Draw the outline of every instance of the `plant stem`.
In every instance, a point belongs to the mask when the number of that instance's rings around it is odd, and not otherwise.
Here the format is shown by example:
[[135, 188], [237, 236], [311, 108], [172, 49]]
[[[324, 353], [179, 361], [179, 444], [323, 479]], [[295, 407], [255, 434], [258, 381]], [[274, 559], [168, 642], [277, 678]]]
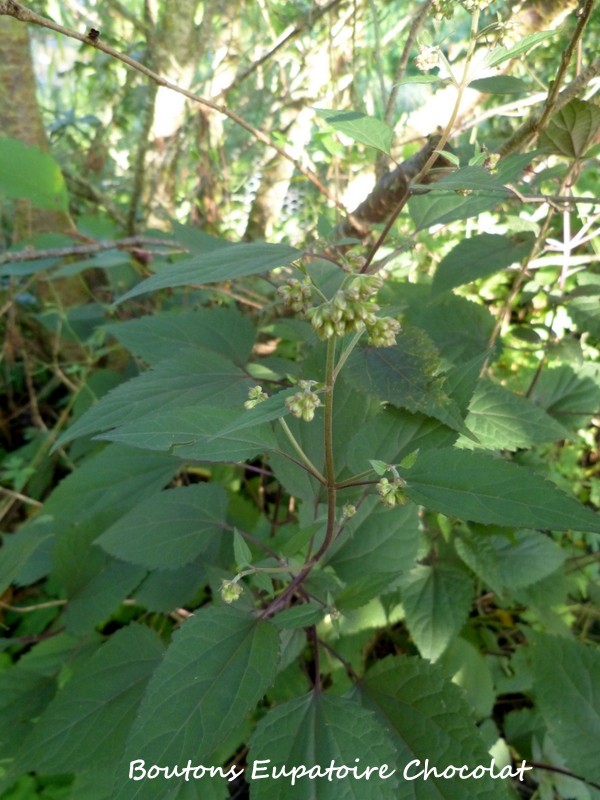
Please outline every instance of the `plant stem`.
[[326, 377], [325, 379], [327, 390], [325, 394], [324, 425], [325, 471], [327, 494], [327, 523], [325, 536], [320, 548], [311, 560], [315, 564], [326, 551], [333, 541], [335, 529], [336, 505], [336, 492], [335, 471], [333, 449], [333, 410], [335, 374], [335, 359], [336, 337], [331, 337], [327, 343]]
[[279, 422], [287, 437], [290, 443], [298, 455], [300, 459], [309, 472], [323, 484], [326, 485], [327, 480], [306, 455], [287, 424], [283, 418], [279, 418]]

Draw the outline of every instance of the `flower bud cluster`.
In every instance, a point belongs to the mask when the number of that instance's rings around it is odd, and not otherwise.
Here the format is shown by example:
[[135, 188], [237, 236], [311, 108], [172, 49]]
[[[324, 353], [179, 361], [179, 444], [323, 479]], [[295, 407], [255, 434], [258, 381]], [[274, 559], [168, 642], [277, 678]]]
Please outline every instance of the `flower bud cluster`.
[[244, 402], [244, 407], [246, 410], [250, 410], [260, 403], [268, 399], [268, 394], [263, 391], [261, 386], [258, 385], [248, 390], [248, 400]]
[[301, 282], [296, 279], [290, 279], [287, 283], [279, 287], [277, 291], [284, 303], [294, 311], [299, 312], [303, 312], [307, 311], [311, 300], [312, 290], [310, 282], [308, 281]]
[[401, 328], [400, 322], [391, 317], [382, 317], [376, 319], [372, 325], [368, 326], [369, 338], [369, 344], [378, 347], [390, 347], [396, 345], [396, 336], [399, 332]]
[[377, 483], [377, 491], [381, 498], [381, 502], [389, 508], [392, 508], [398, 505], [404, 506], [409, 501], [404, 491], [405, 481], [398, 477], [391, 480], [384, 477]]
[[225, 603], [230, 604], [238, 600], [243, 592], [243, 588], [239, 583], [234, 580], [223, 580], [220, 587], [220, 594], [222, 599]]
[[319, 396], [312, 390], [312, 386], [317, 382], [310, 380], [303, 380], [298, 383], [301, 390], [285, 400], [285, 404], [294, 416], [308, 422], [314, 418], [315, 410], [322, 404]]
[[415, 64], [418, 69], [425, 72], [431, 70], [439, 65], [439, 48], [436, 46], [431, 46], [419, 45], [419, 53], [415, 60]]
[[314, 329], [321, 339], [327, 339], [335, 335], [340, 337], [352, 332], [366, 328], [370, 330], [377, 322], [376, 313], [380, 308], [369, 300], [378, 290], [382, 286], [383, 280], [380, 276], [358, 275], [353, 277], [348, 287], [338, 290], [330, 300], [317, 307], [309, 309], [307, 315]]

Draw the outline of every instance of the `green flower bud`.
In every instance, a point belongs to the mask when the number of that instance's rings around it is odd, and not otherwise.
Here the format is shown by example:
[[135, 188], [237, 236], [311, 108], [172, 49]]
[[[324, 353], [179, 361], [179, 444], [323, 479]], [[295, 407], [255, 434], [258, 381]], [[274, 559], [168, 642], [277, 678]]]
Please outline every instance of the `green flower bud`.
[[244, 404], [244, 408], [248, 410], [253, 408], [260, 403], [268, 399], [269, 395], [263, 391], [261, 386], [258, 385], [248, 390], [248, 400]]
[[230, 604], [238, 600], [243, 591], [243, 587], [238, 582], [231, 580], [223, 580], [220, 587], [220, 593], [221, 597], [225, 603]]

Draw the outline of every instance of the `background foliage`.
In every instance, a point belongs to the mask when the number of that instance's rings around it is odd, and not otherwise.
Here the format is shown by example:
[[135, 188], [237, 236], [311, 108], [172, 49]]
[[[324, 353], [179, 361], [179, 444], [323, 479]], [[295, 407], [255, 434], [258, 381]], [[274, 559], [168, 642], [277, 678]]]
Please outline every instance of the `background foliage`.
[[[599, 518], [598, 205], [600, 22], [595, 4], [446, 2], [229, 3], [112, 1], [104, 3], [41, 3], [34, 9], [0, 1], [0, 143], [2, 368], [0, 611], [0, 793], [7, 798], [389, 798], [600, 798]], [[392, 765], [397, 774], [386, 782], [250, 780], [251, 764], [264, 758], [276, 765]], [[402, 779], [407, 763], [489, 765], [492, 756], [498, 768], [530, 764], [524, 780]], [[197, 781], [128, 780], [131, 761], [160, 766], [215, 765], [226, 775]]]

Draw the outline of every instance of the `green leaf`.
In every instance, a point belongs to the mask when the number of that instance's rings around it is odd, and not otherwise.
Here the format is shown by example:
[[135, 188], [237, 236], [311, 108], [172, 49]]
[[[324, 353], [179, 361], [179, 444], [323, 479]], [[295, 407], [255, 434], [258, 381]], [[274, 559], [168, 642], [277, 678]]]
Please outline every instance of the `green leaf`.
[[147, 765], [186, 765], [189, 758], [196, 764], [211, 764], [211, 756], [236, 729], [272, 683], [276, 672], [279, 648], [279, 636], [274, 626], [234, 607], [203, 607], [177, 631], [163, 659], [152, 677], [126, 744], [115, 785], [114, 800], [135, 800], [139, 798], [164, 798], [166, 785], [161, 781], [127, 781], [130, 760], [143, 759]]
[[436, 661], [453, 639], [460, 631], [467, 619], [473, 599], [473, 586], [468, 574], [462, 569], [441, 563], [430, 566], [416, 565], [402, 583], [402, 602], [406, 616], [406, 623], [410, 633], [422, 656], [432, 661]]
[[160, 272], [143, 281], [120, 298], [118, 303], [145, 293], [161, 289], [187, 285], [214, 283], [267, 272], [274, 268], [287, 265], [301, 256], [301, 251], [284, 244], [272, 244], [261, 242], [233, 245], [169, 265]]
[[576, 159], [583, 158], [587, 150], [597, 139], [600, 128], [600, 108], [591, 103], [575, 98], [552, 116], [545, 130], [540, 137], [540, 146], [553, 153]]
[[56, 161], [48, 154], [35, 147], [30, 147], [16, 139], [0, 137], [0, 193], [10, 198], [24, 198], [30, 200], [34, 207], [63, 211], [68, 211], [68, 195], [63, 175]]
[[243, 409], [206, 406], [194, 406], [167, 410], [160, 410], [137, 422], [130, 422], [116, 430], [95, 437], [125, 443], [132, 447], [169, 452], [183, 459], [197, 459], [203, 461], [243, 461], [277, 446], [271, 428], [266, 425], [258, 425], [249, 429], [246, 415], [250, 413]]
[[579, 374], [571, 365], [563, 364], [559, 366], [543, 370], [535, 383], [531, 392], [530, 399], [544, 410], [566, 428], [573, 431], [585, 426], [600, 406], [600, 385], [585, 373]]
[[172, 358], [174, 353], [184, 349], [193, 348], [210, 351], [217, 354], [239, 366], [245, 365], [251, 353], [255, 337], [255, 331], [251, 319], [246, 315], [241, 314], [235, 307], [218, 307], [187, 311], [171, 311], [111, 324], [103, 326], [105, 331], [116, 338], [131, 352], [151, 364]]
[[453, 250], [444, 257], [436, 269], [432, 286], [432, 294], [436, 295], [475, 280], [486, 277], [523, 260], [529, 253], [533, 245], [533, 236], [528, 234], [513, 238], [503, 235], [482, 233], [460, 241]]
[[459, 637], [454, 637], [442, 655], [437, 662], [446, 672], [453, 682], [465, 691], [466, 697], [476, 720], [483, 720], [491, 715], [496, 699], [496, 694], [490, 666], [484, 655], [471, 643]]
[[120, 559], [152, 569], [173, 569], [189, 563], [208, 547], [211, 540], [222, 533], [227, 507], [227, 497], [223, 488], [216, 484], [198, 484], [163, 491], [134, 507], [96, 540], [105, 551]]
[[387, 348], [357, 347], [347, 362], [346, 372], [359, 390], [374, 395], [384, 402], [389, 402], [414, 412], [420, 411], [439, 420], [450, 427], [469, 435], [458, 408], [443, 390], [443, 377], [436, 375], [439, 359], [437, 350], [423, 331], [406, 326], [397, 337], [397, 346]]
[[570, 770], [583, 778], [596, 783], [600, 783], [600, 764], [597, 745], [600, 740], [600, 652], [583, 643], [565, 638], [537, 633], [533, 636], [532, 659], [534, 678], [533, 690], [537, 706], [541, 712], [551, 737]]
[[394, 464], [400, 463], [403, 457], [418, 449], [436, 448], [452, 445], [456, 440], [458, 435], [455, 431], [432, 418], [419, 413], [414, 413], [388, 406], [378, 416], [363, 427], [352, 437], [350, 450], [352, 457], [349, 464], [354, 473], [358, 473], [368, 469], [371, 455], [377, 453], [389, 463]]
[[466, 765], [471, 769], [481, 766], [489, 768], [491, 760], [485, 744], [473, 722], [463, 692], [449, 681], [444, 670], [439, 666], [420, 659], [401, 657], [388, 657], [377, 663], [357, 685], [355, 690], [360, 696], [363, 706], [376, 712], [378, 717], [390, 731], [396, 751], [395, 765], [400, 781], [394, 796], [395, 800], [509, 800], [507, 790], [500, 780], [492, 780], [487, 774], [478, 779], [453, 777], [445, 779], [431, 775], [427, 781], [410, 779], [428, 764], [442, 770], [449, 765], [461, 766]]
[[110, 445], [79, 464], [78, 468], [59, 484], [44, 505], [44, 514], [59, 521], [62, 525], [85, 522], [97, 515], [122, 512], [133, 504], [152, 495], [169, 481], [180, 466], [178, 460], [167, 455], [142, 453], [138, 450], [118, 445]]
[[0, 750], [3, 760], [14, 757], [25, 737], [29, 733], [34, 721], [44, 710], [56, 691], [54, 676], [45, 675], [30, 671], [21, 664], [0, 671]]
[[336, 130], [348, 136], [358, 142], [375, 148], [389, 154], [394, 133], [392, 128], [385, 122], [356, 111], [341, 111], [322, 109], [316, 109], [318, 115]]
[[[372, 713], [362, 708], [353, 700], [316, 692], [290, 701], [270, 710], [258, 726], [251, 739], [246, 778], [250, 784], [252, 800], [286, 800], [291, 797], [300, 800], [393, 800], [398, 781], [391, 766], [394, 760], [394, 750], [385, 729]], [[383, 770], [372, 774], [369, 780], [358, 780], [351, 775], [345, 778], [307, 777], [306, 773], [312, 767], [328, 768], [333, 761], [336, 767], [356, 768], [360, 776], [370, 766]], [[289, 777], [271, 778], [273, 769], [279, 774], [284, 767]], [[298, 771], [290, 773], [295, 766]]]
[[[498, 193], [500, 195], [507, 194], [511, 194], [497, 175], [491, 173], [482, 166], [466, 166], [454, 171], [442, 178], [433, 185], [432, 192], [437, 193], [460, 190], [490, 192]], [[456, 203], [456, 195], [454, 198]]]
[[135, 591], [135, 602], [150, 611], [170, 612], [174, 609], [184, 606], [192, 599], [202, 585], [207, 583], [206, 576], [203, 569], [196, 562], [177, 569], [153, 570]]
[[[336, 597], [336, 605], [344, 609], [355, 608], [388, 588], [414, 564], [418, 549], [420, 527], [416, 506], [409, 505], [391, 510], [384, 507], [377, 497], [368, 497], [360, 506], [356, 514], [346, 522], [344, 529], [326, 556], [326, 563], [333, 568], [336, 574], [347, 586]], [[370, 578], [368, 583], [363, 582], [365, 578]], [[357, 601], [360, 587], [360, 602]]]
[[[503, 387], [488, 380], [480, 380], [470, 404], [466, 425], [475, 434], [481, 447], [491, 449], [515, 450], [529, 447], [535, 443], [552, 442], [569, 437], [569, 432], [549, 415], [525, 397], [516, 395]], [[472, 443], [466, 440], [459, 440], [458, 445], [462, 447], [472, 447]]]
[[313, 602], [309, 602], [293, 606], [278, 614], [271, 620], [276, 627], [281, 630], [310, 627], [309, 626], [315, 625], [321, 621], [327, 612], [327, 609], [323, 606]]
[[455, 541], [456, 550], [462, 559], [490, 589], [500, 596], [507, 592], [531, 585], [554, 573], [563, 565], [566, 556], [562, 549], [546, 535], [534, 530], [519, 530], [509, 536], [501, 535], [491, 535], [484, 532], [463, 532]]
[[75, 635], [86, 635], [97, 624], [106, 619], [139, 584], [145, 575], [145, 570], [138, 566], [109, 559], [106, 559], [84, 584], [71, 594], [65, 613], [66, 629]]
[[505, 61], [527, 52], [541, 42], [554, 35], [554, 31], [543, 31], [527, 35], [521, 38], [518, 43], [509, 48], [501, 47], [494, 48], [486, 58], [486, 62], [489, 67], [497, 66]]
[[535, 473], [508, 461], [479, 453], [449, 448], [433, 451], [421, 452], [414, 467], [409, 470], [398, 469], [407, 481], [406, 494], [414, 502], [446, 515], [486, 524], [520, 527], [547, 528], [557, 530], [572, 529], [600, 533], [600, 518], [593, 512], [562, 492], [553, 484]]
[[412, 196], [408, 204], [410, 213], [417, 230], [423, 230], [439, 224], [445, 224], [475, 216], [485, 211], [490, 211], [501, 201], [502, 197], [500, 193], [491, 195], [475, 194], [462, 195], [454, 191], [440, 192], [430, 190], [424, 193]]
[[150, 676], [160, 662], [164, 649], [158, 636], [146, 626], [133, 624], [116, 632], [84, 665], [55, 697], [38, 721], [31, 734], [24, 742], [18, 757], [17, 768], [27, 771], [34, 770], [51, 774], [69, 773], [103, 765], [107, 769], [113, 769], [121, 755], [126, 738]]
[[484, 93], [497, 94], [526, 94], [529, 90], [529, 85], [524, 81], [516, 77], [504, 75], [500, 75], [473, 80], [468, 87]]
[[240, 570], [249, 565], [252, 564], [253, 557], [250, 549], [239, 532], [236, 529], [233, 533], [233, 543], [234, 557], [237, 569]]
[[190, 349], [180, 351], [152, 369], [112, 390], [77, 420], [60, 438], [56, 445], [58, 447], [74, 438], [124, 425], [131, 421], [140, 422], [160, 409], [162, 413], [195, 405], [234, 406], [242, 407], [248, 391], [253, 383], [242, 370], [223, 357], [207, 350]]

